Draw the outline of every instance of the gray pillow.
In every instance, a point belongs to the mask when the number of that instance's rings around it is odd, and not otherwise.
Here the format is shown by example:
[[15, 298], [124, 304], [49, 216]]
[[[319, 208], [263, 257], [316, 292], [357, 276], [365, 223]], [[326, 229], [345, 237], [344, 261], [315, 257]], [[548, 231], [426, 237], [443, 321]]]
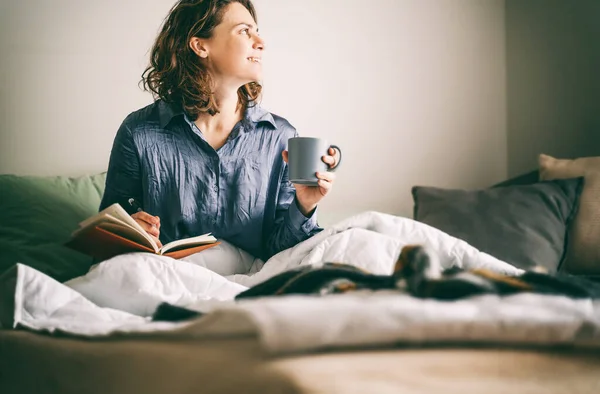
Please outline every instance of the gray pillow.
[[550, 272], [557, 272], [564, 258], [569, 226], [576, 212], [584, 178], [573, 178], [568, 179], [540, 182], [528, 185], [513, 185], [472, 191], [419, 186], [413, 187], [412, 192], [414, 203], [414, 219], [437, 228], [468, 243], [482, 251], [520, 268], [529, 269], [535, 266], [543, 266]]

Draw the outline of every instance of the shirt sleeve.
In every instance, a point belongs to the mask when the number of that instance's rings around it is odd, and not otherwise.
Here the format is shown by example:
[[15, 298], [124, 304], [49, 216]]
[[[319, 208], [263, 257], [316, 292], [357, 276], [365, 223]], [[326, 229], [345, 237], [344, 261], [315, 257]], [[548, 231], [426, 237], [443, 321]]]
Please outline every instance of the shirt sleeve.
[[107, 174], [105, 190], [99, 209], [101, 210], [115, 203], [119, 203], [128, 213], [132, 214], [133, 210], [128, 203], [128, 198], [135, 198], [143, 206], [142, 196], [143, 198], [140, 170], [140, 162], [134, 142], [131, 131], [124, 122], [119, 129], [115, 138], [111, 152]]
[[277, 203], [274, 227], [273, 230], [267, 239], [267, 257], [270, 257], [303, 241], [311, 237], [323, 229], [318, 226], [317, 219], [318, 206], [307, 219], [299, 209], [295, 195], [295, 189], [293, 185], [289, 180], [288, 167], [285, 163], [283, 175], [280, 185]]

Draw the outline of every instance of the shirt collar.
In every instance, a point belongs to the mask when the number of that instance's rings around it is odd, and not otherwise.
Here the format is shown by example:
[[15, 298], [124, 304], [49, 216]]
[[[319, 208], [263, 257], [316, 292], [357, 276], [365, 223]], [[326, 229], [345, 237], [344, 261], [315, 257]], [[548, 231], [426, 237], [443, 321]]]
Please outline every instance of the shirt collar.
[[[256, 104], [247, 108], [244, 114], [243, 122], [254, 129], [258, 123], [264, 122], [269, 123], [273, 128], [277, 129], [277, 126], [272, 114]], [[185, 115], [185, 114], [182, 108], [174, 104], [169, 104], [161, 100], [158, 104], [159, 118], [161, 128], [165, 128], [171, 121], [174, 117]], [[186, 116], [184, 116], [186, 120], [190, 119]]]
[[276, 123], [271, 113], [267, 111], [257, 104], [247, 108], [244, 116], [245, 120], [249, 121], [254, 124], [254, 126], [262, 122], [266, 122], [270, 124], [273, 128], [277, 129]]
[[163, 101], [164, 100], [159, 100], [157, 105], [160, 124], [160, 126], [163, 130], [170, 123], [173, 118], [179, 116], [184, 115], [184, 112], [182, 108], [174, 104], [170, 104]]

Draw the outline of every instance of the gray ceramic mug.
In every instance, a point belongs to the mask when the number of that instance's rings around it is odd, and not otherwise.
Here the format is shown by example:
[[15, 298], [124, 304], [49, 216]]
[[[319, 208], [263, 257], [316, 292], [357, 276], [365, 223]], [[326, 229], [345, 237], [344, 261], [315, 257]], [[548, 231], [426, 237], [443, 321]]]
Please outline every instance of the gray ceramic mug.
[[[316, 186], [318, 182], [315, 172], [335, 171], [341, 163], [342, 154], [341, 150], [338, 146], [329, 144], [326, 140], [317, 138], [307, 137], [295, 137], [288, 140], [288, 155], [289, 177], [290, 182], [305, 185]], [[322, 156], [327, 155], [329, 148], [333, 148], [337, 150], [339, 154], [339, 159], [336, 167], [330, 169], [328, 164], [322, 161]]]

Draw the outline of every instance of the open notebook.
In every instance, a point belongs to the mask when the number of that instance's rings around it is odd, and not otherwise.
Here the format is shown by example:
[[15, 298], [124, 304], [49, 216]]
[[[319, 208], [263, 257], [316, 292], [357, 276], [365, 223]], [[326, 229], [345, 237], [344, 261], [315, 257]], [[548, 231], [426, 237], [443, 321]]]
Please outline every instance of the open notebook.
[[115, 203], [91, 217], [79, 223], [79, 227], [71, 234], [71, 238], [65, 245], [70, 248], [99, 259], [106, 259], [120, 254], [132, 252], [149, 252], [176, 258], [181, 258], [219, 244], [216, 239], [210, 233], [198, 236], [172, 241], [159, 248], [154, 240], [119, 204]]

